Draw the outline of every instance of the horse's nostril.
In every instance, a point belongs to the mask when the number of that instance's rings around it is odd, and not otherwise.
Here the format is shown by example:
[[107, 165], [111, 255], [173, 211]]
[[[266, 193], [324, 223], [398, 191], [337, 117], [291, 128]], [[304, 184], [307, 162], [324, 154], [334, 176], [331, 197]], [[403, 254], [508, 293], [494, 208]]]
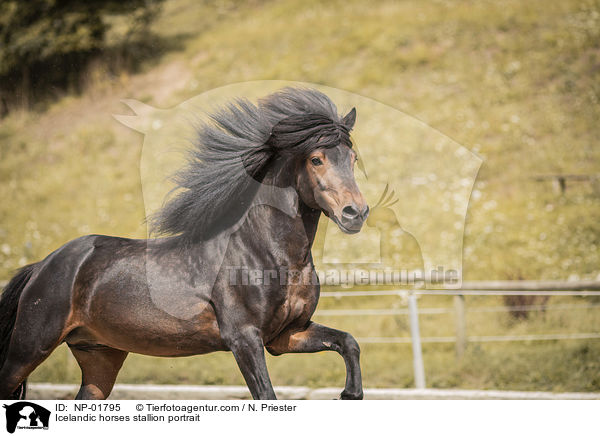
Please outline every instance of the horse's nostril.
[[357, 218], [359, 215], [359, 213], [356, 207], [352, 206], [345, 206], [342, 211], [342, 215], [344, 218], [351, 219]]
[[363, 219], [366, 219], [368, 217], [369, 213], [370, 210], [368, 205], [367, 205], [364, 210], [362, 214]]

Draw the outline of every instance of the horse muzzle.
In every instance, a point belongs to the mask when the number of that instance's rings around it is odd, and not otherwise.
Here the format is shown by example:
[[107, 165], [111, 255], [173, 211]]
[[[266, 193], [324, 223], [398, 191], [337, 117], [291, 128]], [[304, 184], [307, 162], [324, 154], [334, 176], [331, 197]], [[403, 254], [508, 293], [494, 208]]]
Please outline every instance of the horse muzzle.
[[333, 219], [336, 223], [342, 232], [349, 234], [354, 234], [360, 231], [369, 214], [369, 209], [368, 205], [364, 205], [362, 208], [353, 203], [352, 203], [342, 208], [341, 214], [335, 214]]

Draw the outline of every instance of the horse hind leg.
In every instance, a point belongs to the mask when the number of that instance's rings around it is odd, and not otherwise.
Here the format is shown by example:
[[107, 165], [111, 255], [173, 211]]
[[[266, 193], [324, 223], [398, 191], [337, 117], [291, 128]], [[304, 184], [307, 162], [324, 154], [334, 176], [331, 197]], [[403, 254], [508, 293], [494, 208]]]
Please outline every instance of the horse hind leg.
[[22, 342], [18, 340], [11, 341], [8, 357], [0, 372], [0, 399], [8, 399], [13, 397], [24, 398], [24, 384], [27, 378], [51, 353], [60, 343], [60, 338], [47, 345], [49, 348], [43, 349], [32, 347], [24, 347]]
[[6, 358], [0, 370], [0, 399], [7, 399], [17, 391], [32, 371], [44, 361], [64, 339], [68, 331], [68, 309], [50, 308], [46, 307], [42, 304], [36, 304], [25, 301], [19, 308], [14, 328], [10, 338]]
[[75, 399], [80, 400], [99, 400], [106, 399], [112, 391], [117, 375], [122, 365], [128, 354], [127, 352], [101, 345], [69, 345], [72, 353], [76, 359], [81, 369], [82, 375], [82, 381], [80, 389]]

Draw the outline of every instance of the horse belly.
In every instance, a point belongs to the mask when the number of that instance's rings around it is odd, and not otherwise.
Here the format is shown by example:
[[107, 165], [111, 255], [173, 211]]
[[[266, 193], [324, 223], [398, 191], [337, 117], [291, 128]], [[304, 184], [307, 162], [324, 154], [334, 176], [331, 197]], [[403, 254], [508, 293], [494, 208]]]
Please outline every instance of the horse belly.
[[163, 318], [155, 318], [151, 323], [146, 319], [140, 319], [135, 316], [125, 322], [121, 321], [116, 322], [101, 318], [97, 318], [85, 328], [89, 333], [86, 342], [93, 342], [126, 351], [145, 355], [171, 357], [203, 354], [226, 349], [221, 339], [219, 330], [214, 316], [208, 313], [200, 316], [195, 320], [191, 321], [174, 320], [167, 317]]
[[157, 356], [185, 356], [206, 353], [225, 349], [213, 309], [208, 302], [197, 309], [192, 317], [184, 319], [172, 315], [157, 307], [145, 293], [135, 292], [117, 292], [105, 289], [96, 291], [83, 318], [83, 323], [88, 330], [93, 332], [95, 340], [104, 345], [136, 353]]

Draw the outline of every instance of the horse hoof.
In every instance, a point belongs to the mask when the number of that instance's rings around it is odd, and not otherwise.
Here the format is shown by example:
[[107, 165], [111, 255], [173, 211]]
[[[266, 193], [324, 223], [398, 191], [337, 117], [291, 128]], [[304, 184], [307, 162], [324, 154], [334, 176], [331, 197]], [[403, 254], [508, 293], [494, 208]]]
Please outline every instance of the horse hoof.
[[362, 400], [363, 398], [363, 394], [362, 389], [361, 391], [355, 392], [351, 392], [343, 391], [340, 395], [340, 399], [343, 400]]

